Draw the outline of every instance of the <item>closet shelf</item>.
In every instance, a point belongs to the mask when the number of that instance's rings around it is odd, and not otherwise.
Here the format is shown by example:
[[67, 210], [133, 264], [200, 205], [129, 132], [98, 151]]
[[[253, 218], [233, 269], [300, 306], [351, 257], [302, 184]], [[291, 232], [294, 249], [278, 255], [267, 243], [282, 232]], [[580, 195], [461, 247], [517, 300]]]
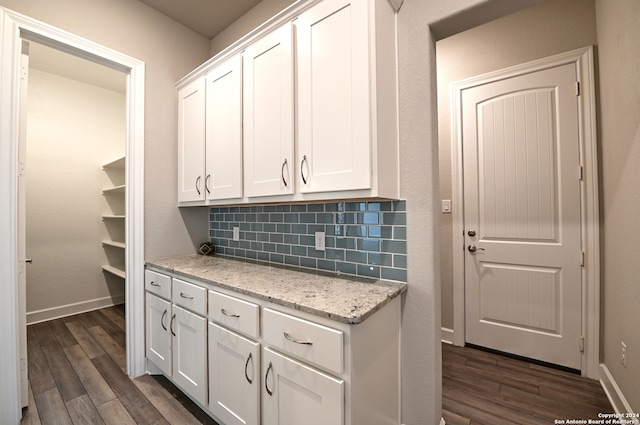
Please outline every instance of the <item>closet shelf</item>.
[[121, 278], [123, 279], [127, 278], [124, 270], [118, 267], [111, 265], [104, 265], [103, 267], [102, 265], [102, 270], [109, 273]]
[[113, 161], [103, 165], [103, 169], [112, 168], [119, 169], [123, 169], [125, 168], [126, 160], [124, 156]]
[[124, 193], [125, 191], [125, 185], [119, 185], [121, 186], [116, 186], [111, 188], [103, 189], [103, 194], [117, 194]]
[[125, 249], [125, 243], [108, 240], [103, 240], [102, 242], [103, 246], [108, 246]]

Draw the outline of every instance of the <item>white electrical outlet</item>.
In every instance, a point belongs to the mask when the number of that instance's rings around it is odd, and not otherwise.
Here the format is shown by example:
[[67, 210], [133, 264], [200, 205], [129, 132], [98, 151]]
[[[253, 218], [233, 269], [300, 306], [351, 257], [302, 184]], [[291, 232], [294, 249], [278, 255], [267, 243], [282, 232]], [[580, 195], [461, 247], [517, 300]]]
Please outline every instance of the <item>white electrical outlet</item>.
[[240, 239], [239, 227], [233, 227], [233, 241], [239, 241]]
[[325, 232], [317, 231], [319, 232], [315, 232], [315, 249], [319, 251], [325, 251]]
[[626, 369], [627, 366], [627, 348], [626, 344], [622, 341], [621, 342], [621, 353], [620, 351], [621, 358], [621, 362]]

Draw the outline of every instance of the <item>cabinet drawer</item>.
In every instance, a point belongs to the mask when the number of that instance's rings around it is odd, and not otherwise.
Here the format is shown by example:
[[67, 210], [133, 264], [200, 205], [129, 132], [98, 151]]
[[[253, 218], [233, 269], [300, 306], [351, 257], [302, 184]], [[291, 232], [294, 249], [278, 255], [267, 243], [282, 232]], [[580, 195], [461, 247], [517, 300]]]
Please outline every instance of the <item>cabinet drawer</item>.
[[148, 291], [168, 300], [171, 299], [171, 279], [169, 276], [165, 275], [149, 270], [145, 270], [145, 289]]
[[196, 313], [206, 317], [207, 311], [206, 289], [202, 287], [174, 278], [172, 284], [172, 300], [174, 304], [181, 306], [195, 313]]
[[263, 336], [265, 343], [301, 359], [339, 374], [343, 372], [344, 344], [343, 332], [286, 314], [266, 308], [263, 313]]
[[254, 338], [259, 337], [259, 306], [249, 302], [213, 291], [209, 291], [209, 318], [214, 321], [223, 325], [230, 329]]

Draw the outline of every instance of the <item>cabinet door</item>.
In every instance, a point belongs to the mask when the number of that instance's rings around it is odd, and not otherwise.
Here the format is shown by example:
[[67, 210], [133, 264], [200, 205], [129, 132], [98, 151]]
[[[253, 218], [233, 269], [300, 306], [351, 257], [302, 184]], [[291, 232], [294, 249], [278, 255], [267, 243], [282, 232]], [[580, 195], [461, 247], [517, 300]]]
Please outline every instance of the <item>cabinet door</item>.
[[210, 400], [209, 409], [227, 425], [259, 425], [261, 376], [260, 371], [260, 344], [242, 337], [209, 321], [208, 327], [209, 331], [209, 381]]
[[145, 297], [146, 299], [146, 357], [167, 375], [170, 376], [172, 372], [172, 339], [169, 327], [172, 316], [172, 312], [171, 303], [159, 297], [147, 292]]
[[204, 171], [205, 163], [204, 159], [205, 147], [205, 79], [201, 78], [182, 88], [178, 93], [178, 172], [179, 187], [178, 192], [178, 201], [183, 202], [204, 200]]
[[205, 188], [207, 200], [225, 199], [242, 197], [242, 58], [238, 54], [212, 70], [206, 77], [206, 167]]
[[207, 403], [207, 368], [206, 319], [181, 308], [173, 304], [173, 313], [171, 325], [171, 330], [173, 334], [173, 379], [177, 385], [187, 392], [190, 396], [204, 405]]
[[291, 24], [286, 24], [247, 47], [244, 53], [244, 132], [245, 154], [245, 185], [246, 195], [250, 197], [286, 194], [293, 193], [294, 184], [293, 180], [295, 167], [293, 155], [293, 65], [291, 45], [292, 41]]
[[262, 398], [263, 404], [263, 425], [342, 425], [344, 421], [344, 381], [332, 377], [266, 348], [263, 352], [263, 367], [264, 385]]
[[298, 95], [298, 139], [299, 191], [303, 193], [363, 189], [371, 189], [371, 116], [370, 91], [371, 83], [369, 71], [370, 64], [368, 26], [368, 14], [369, 0], [324, 0], [300, 15], [296, 22], [297, 91]]

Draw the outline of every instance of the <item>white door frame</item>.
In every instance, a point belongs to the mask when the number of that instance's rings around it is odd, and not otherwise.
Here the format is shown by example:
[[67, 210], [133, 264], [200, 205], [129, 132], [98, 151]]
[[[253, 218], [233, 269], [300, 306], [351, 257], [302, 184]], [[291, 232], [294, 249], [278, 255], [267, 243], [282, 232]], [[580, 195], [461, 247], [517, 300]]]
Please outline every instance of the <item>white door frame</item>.
[[126, 208], [127, 282], [125, 291], [126, 307], [127, 368], [129, 376], [138, 376], [144, 372], [144, 236], [144, 102], [145, 66], [143, 62], [15, 12], [0, 7], [0, 198], [0, 330], [4, 343], [0, 345], [0, 408], [6, 421], [17, 423], [20, 417], [20, 383], [18, 343], [18, 268], [24, 265], [24, 259], [18, 258], [18, 235], [17, 230], [18, 194], [17, 185], [19, 168], [18, 159], [18, 132], [21, 50], [22, 38], [56, 48], [127, 73], [127, 101], [126, 181], [127, 191]]
[[[452, 171], [453, 229], [452, 233], [453, 241], [454, 332], [453, 343], [462, 346], [465, 342], [465, 331], [464, 242], [463, 161], [462, 157], [461, 96], [463, 90], [486, 83], [552, 67], [572, 63], [576, 65], [580, 93], [579, 100], [579, 129], [580, 157], [582, 168], [581, 201], [581, 224], [582, 250], [584, 254], [584, 266], [582, 270], [582, 334], [584, 338], [584, 350], [582, 356], [582, 375], [595, 379], [599, 378], [600, 276], [599, 228], [599, 216], [595, 94], [594, 56], [593, 46], [583, 48], [453, 83], [451, 87], [452, 123]], [[577, 176], [580, 170], [576, 170]]]

